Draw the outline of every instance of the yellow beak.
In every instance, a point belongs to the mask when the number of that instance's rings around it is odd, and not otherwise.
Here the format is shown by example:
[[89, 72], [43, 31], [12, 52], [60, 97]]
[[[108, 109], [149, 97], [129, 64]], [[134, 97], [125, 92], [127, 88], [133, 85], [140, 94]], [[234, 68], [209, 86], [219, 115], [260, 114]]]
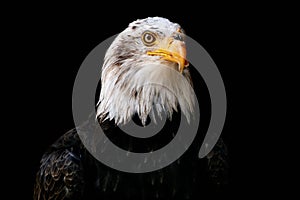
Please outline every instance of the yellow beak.
[[158, 49], [157, 49], [153, 51], [148, 51], [147, 53], [148, 55], [157, 56], [161, 56], [161, 60], [162, 59], [169, 61], [174, 62], [178, 64], [178, 70], [181, 74], [183, 70], [183, 69], [189, 65], [188, 61], [186, 59], [186, 47], [183, 41], [175, 40], [173, 38], [169, 38], [166, 43], [167, 44], [161, 44]]

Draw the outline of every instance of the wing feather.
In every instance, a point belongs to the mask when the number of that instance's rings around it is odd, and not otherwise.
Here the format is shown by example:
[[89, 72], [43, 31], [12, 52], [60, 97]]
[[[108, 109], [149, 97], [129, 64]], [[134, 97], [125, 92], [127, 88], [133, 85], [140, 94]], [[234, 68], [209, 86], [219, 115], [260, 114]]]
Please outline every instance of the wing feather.
[[228, 155], [227, 148], [222, 138], [219, 138], [218, 142], [216, 144], [212, 150], [207, 156], [208, 162], [208, 171], [210, 178], [212, 182], [218, 185], [224, 185], [228, 183], [228, 171], [229, 167], [228, 160]]
[[[74, 151], [74, 147], [79, 147], [75, 145], [78, 139], [74, 130], [72, 130], [59, 139], [42, 158], [40, 168], [36, 176], [36, 180], [34, 190], [34, 200], [63, 199], [78, 199], [82, 198], [83, 192], [84, 181], [83, 180], [83, 173], [82, 162], [80, 159], [80, 155], [78, 152]], [[70, 140], [70, 137], [74, 139]], [[68, 142], [73, 141], [70, 143]]]

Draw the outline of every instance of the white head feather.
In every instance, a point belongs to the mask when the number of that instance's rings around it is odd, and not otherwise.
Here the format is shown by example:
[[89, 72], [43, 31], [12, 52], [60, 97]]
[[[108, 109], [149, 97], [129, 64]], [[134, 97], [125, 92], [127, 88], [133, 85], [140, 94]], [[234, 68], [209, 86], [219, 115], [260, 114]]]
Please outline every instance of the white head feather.
[[171, 118], [173, 110], [177, 111], [178, 104], [189, 122], [190, 116], [193, 111], [194, 103], [194, 94], [191, 86], [191, 82], [188, 70], [186, 68], [182, 74], [174, 70], [178, 68], [177, 64], [161, 59], [157, 56], [149, 56], [146, 52], [152, 48], [143, 44], [141, 37], [144, 32], [149, 30], [156, 33], [163, 42], [163, 38], [171, 36], [181, 27], [177, 24], [171, 22], [165, 18], [155, 17], [134, 21], [122, 32], [118, 35], [107, 51], [104, 59], [104, 63], [102, 67], [101, 86], [101, 91], [97, 109], [97, 116], [102, 121], [107, 119], [114, 120], [116, 124], [126, 124], [136, 112], [144, 125], [149, 114], [155, 122], [155, 115], [161, 116], [164, 111]]

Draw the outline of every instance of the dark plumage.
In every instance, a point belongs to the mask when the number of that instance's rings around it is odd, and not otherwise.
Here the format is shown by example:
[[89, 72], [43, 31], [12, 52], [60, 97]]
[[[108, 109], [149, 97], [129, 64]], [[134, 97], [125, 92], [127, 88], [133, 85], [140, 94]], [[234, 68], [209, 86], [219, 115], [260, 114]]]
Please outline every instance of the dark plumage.
[[[132, 174], [118, 171], [110, 168], [97, 161], [84, 147], [75, 129], [72, 129], [55, 142], [44, 155], [41, 161], [41, 166], [36, 177], [36, 183], [34, 189], [34, 199], [141, 199], [145, 200], [156, 199], [193, 199], [205, 196], [212, 196], [223, 190], [227, 183], [227, 153], [223, 141], [219, 140], [213, 151], [209, 154], [208, 158], [200, 159], [197, 157], [200, 143], [194, 144], [189, 149], [180, 159], [163, 169], [149, 173], [139, 174]], [[107, 135], [111, 134], [110, 139], [113, 141], [119, 141], [119, 145], [125, 148], [131, 149], [134, 142], [132, 138], [128, 141], [120, 141], [118, 136], [122, 131], [115, 125], [113, 121], [106, 121], [100, 125]], [[179, 118], [178, 113], [174, 113], [173, 120], [166, 123], [164, 129], [171, 130], [168, 134], [172, 134], [176, 129], [177, 125], [174, 125]], [[82, 126], [80, 129], [87, 132], [93, 131], [95, 127]], [[149, 150], [157, 147], [161, 143], [153, 142], [149, 142]], [[136, 152], [143, 147], [135, 147]], [[164, 137], [169, 137], [169, 135], [164, 135]]]

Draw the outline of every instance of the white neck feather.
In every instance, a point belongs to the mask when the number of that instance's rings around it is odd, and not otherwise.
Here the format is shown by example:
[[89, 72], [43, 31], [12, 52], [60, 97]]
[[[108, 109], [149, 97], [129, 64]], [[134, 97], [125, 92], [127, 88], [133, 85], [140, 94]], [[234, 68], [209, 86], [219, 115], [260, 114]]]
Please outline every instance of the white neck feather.
[[97, 109], [97, 115], [101, 120], [114, 119], [116, 124], [125, 124], [131, 120], [132, 117], [136, 112], [144, 125], [149, 114], [155, 123], [155, 116], [159, 116], [161, 118], [163, 112], [167, 114], [171, 118], [174, 109], [176, 111], [179, 104], [181, 111], [186, 117], [188, 122], [190, 121], [190, 116], [194, 109], [195, 99], [193, 90], [188, 80], [181, 74], [170, 67], [160, 64], [143, 64], [143, 65], [129, 66], [117, 66], [103, 67], [101, 91]]

